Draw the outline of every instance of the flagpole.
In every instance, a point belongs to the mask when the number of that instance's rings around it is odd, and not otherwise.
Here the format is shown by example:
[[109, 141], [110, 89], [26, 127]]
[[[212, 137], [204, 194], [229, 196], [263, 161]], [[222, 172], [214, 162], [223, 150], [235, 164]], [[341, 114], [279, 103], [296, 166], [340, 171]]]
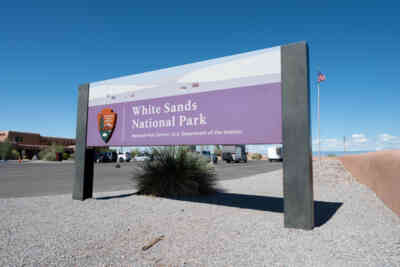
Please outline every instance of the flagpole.
[[317, 113], [318, 119], [318, 157], [319, 173], [321, 173], [321, 162], [320, 145], [320, 84], [319, 82], [317, 83], [318, 95]]

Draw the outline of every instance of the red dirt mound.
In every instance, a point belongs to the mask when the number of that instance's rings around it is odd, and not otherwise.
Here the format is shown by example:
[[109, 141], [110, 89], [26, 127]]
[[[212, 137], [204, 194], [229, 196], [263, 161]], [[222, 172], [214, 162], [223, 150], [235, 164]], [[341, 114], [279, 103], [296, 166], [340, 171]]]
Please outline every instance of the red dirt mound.
[[391, 209], [400, 216], [400, 150], [392, 150], [390, 151], [384, 151], [374, 152], [358, 155], [351, 155], [339, 157], [337, 158], [342, 161], [344, 166], [353, 176], [358, 182], [366, 185], [375, 192], [378, 197]]

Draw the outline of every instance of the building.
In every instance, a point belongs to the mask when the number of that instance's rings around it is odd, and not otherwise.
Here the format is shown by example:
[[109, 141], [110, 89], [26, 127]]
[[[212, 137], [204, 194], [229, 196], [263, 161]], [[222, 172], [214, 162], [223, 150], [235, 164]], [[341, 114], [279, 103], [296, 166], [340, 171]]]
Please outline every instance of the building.
[[21, 132], [13, 131], [0, 131], [0, 142], [3, 142], [7, 140], [12, 144], [13, 148], [20, 152], [24, 151], [26, 157], [30, 158], [34, 155], [38, 153], [42, 150], [53, 144], [63, 145], [67, 153], [73, 153], [75, 149], [75, 139], [67, 138], [51, 137], [41, 136], [40, 134], [34, 133]]

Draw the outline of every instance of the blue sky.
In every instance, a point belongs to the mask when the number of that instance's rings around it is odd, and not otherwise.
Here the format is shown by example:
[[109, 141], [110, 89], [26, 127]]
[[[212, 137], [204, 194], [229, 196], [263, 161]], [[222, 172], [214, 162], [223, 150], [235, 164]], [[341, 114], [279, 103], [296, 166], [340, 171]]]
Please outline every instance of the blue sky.
[[149, 1], [97, 1], [3, 1], [0, 6], [0, 85], [2, 104], [0, 129], [36, 132], [45, 135], [75, 137], [77, 90], [79, 84], [210, 59], [303, 40], [308, 42], [310, 47], [310, 60], [313, 144], [316, 148], [316, 74], [319, 67], [328, 79], [321, 84], [321, 145], [323, 150], [343, 150], [342, 140], [345, 135], [348, 142], [347, 150], [370, 150], [400, 147], [399, 105], [400, 95], [399, 82], [400, 40], [399, 3], [388, 1], [334, 1], [330, 2], [312, 1], [280, 1], [259, 3], [250, 1], [195, 1], [157, 3]]

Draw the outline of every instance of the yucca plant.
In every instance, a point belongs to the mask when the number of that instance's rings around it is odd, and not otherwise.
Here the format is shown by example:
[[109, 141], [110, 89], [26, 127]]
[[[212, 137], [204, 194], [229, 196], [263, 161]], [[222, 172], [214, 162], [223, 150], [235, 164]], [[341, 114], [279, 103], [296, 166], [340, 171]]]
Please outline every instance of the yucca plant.
[[205, 195], [221, 191], [216, 187], [217, 177], [214, 167], [206, 161], [207, 160], [197, 153], [189, 152], [186, 147], [167, 147], [163, 148], [152, 148], [152, 160], [145, 161], [140, 164], [133, 177], [133, 181], [137, 186], [139, 194], [152, 195], [162, 197], [177, 197]]

